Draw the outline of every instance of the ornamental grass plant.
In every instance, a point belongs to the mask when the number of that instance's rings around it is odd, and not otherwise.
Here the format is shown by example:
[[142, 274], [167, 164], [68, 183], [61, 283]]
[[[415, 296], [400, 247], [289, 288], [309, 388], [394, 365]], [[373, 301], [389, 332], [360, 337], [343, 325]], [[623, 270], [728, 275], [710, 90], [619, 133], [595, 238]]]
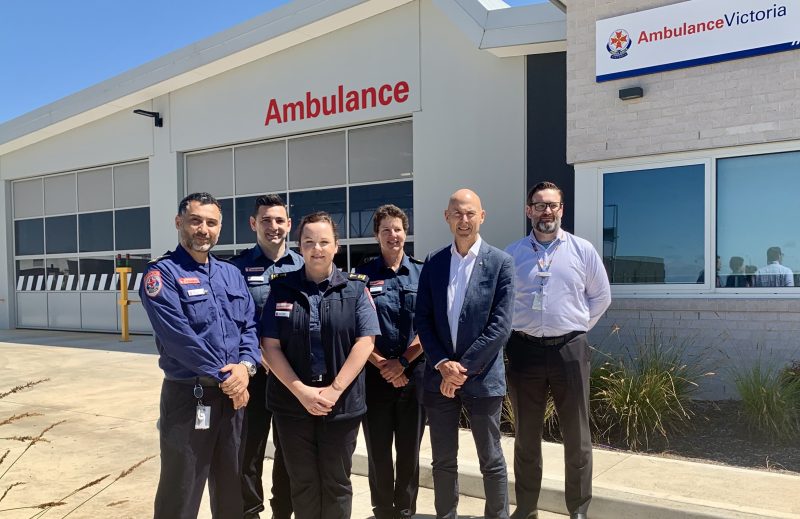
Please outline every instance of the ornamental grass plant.
[[634, 337], [634, 345], [623, 349], [622, 354], [612, 355], [599, 352], [605, 358], [592, 369], [591, 384], [591, 416], [597, 441], [622, 442], [630, 449], [635, 451], [648, 449], [652, 440], [658, 438], [668, 441], [669, 435], [682, 432], [687, 428], [692, 417], [691, 400], [701, 378], [708, 375], [705, 368], [707, 356], [704, 351], [697, 351], [692, 340], [665, 334], [652, 324], [644, 337]]
[[753, 433], [764, 435], [768, 438], [780, 442], [788, 442], [800, 439], [800, 363], [796, 362], [782, 369], [767, 365], [760, 360], [753, 365], [734, 369], [734, 380], [743, 404], [742, 417]]

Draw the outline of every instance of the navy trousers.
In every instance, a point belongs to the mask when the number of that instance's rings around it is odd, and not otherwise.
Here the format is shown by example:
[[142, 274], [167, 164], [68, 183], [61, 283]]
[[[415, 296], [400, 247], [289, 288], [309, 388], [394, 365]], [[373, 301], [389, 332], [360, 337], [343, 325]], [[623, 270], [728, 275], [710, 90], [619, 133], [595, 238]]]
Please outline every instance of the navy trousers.
[[432, 452], [432, 468], [434, 484], [436, 519], [457, 519], [458, 489], [458, 468], [457, 464], [459, 419], [463, 407], [469, 420], [471, 432], [476, 445], [480, 468], [482, 474], [486, 499], [484, 517], [488, 519], [509, 519], [509, 506], [507, 484], [507, 469], [500, 443], [500, 419], [503, 397], [491, 397], [477, 398], [456, 394], [455, 398], [448, 398], [437, 392], [425, 391], [424, 402], [427, 412]]
[[211, 408], [210, 429], [195, 430], [197, 399], [193, 394], [193, 385], [164, 379], [160, 401], [160, 427], [161, 470], [154, 508], [154, 519], [196, 519], [206, 482], [208, 482], [212, 515], [213, 519], [241, 519], [243, 510], [241, 488], [240, 443], [244, 410], [234, 411], [231, 399], [215, 386], [204, 387], [203, 403]]

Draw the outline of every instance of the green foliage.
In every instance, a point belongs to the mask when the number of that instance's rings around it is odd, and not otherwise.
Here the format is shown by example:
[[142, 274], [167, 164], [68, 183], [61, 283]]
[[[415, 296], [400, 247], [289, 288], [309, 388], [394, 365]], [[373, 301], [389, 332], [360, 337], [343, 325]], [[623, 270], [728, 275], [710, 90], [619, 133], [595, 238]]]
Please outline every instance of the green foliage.
[[796, 362], [790, 366], [780, 370], [764, 365], [760, 361], [746, 368], [738, 368], [734, 370], [734, 380], [743, 404], [743, 417], [751, 430], [779, 441], [789, 441], [800, 438], [800, 363]]
[[620, 438], [632, 450], [647, 449], [655, 436], [667, 440], [669, 434], [684, 431], [692, 417], [690, 402], [699, 380], [704, 376], [704, 356], [692, 352], [690, 340], [681, 340], [673, 336], [666, 337], [655, 326], [651, 326], [643, 340], [636, 339], [634, 347], [617, 356], [605, 355], [606, 360], [593, 368], [591, 379], [591, 417], [598, 440]]

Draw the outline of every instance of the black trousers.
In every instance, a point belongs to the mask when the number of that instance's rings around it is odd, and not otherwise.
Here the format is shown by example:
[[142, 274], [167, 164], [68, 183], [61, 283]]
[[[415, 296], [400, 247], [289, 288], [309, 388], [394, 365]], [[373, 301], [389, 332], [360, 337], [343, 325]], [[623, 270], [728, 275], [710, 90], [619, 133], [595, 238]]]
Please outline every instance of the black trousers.
[[[368, 363], [366, 370], [367, 413], [363, 421], [369, 464], [368, 474], [372, 505], [375, 519], [393, 519], [399, 517], [410, 517], [416, 513], [416, 503], [419, 486], [419, 451], [425, 425], [425, 411], [417, 395], [419, 386], [411, 383], [403, 388], [395, 388], [384, 381], [376, 367]], [[396, 456], [393, 462], [392, 449], [393, 442]]]
[[484, 517], [490, 519], [507, 519], [509, 508], [506, 465], [500, 444], [500, 419], [503, 397], [489, 397], [479, 398], [457, 395], [452, 400], [437, 392], [425, 391], [424, 402], [427, 411], [432, 452], [432, 467], [436, 515], [437, 519], [456, 519], [458, 499], [458, 469], [457, 465], [458, 445], [458, 428], [462, 407], [467, 413], [473, 438], [475, 442], [486, 495]]
[[292, 502], [296, 519], [350, 519], [353, 493], [350, 479], [352, 463], [361, 416], [335, 421], [326, 421], [320, 416], [295, 417], [274, 413], [274, 425], [281, 439], [281, 446], [291, 482]]
[[522, 519], [537, 508], [542, 476], [542, 458], [541, 441], [548, 388], [552, 392], [563, 439], [565, 459], [565, 500], [569, 512], [587, 512], [591, 498], [592, 450], [589, 422], [589, 395], [590, 349], [586, 334], [580, 334], [561, 346], [536, 346], [514, 332], [508, 344], [507, 353], [509, 362], [508, 377], [516, 431], [514, 454], [515, 487], [517, 507], [513, 517]]
[[204, 387], [203, 403], [211, 408], [210, 429], [195, 430], [197, 399], [193, 395], [193, 385], [164, 380], [160, 399], [160, 430], [161, 470], [154, 508], [154, 519], [196, 519], [205, 485], [208, 480], [212, 515], [213, 519], [242, 519], [242, 506], [240, 476], [240, 442], [244, 410], [234, 411], [231, 399], [215, 386]]
[[[259, 517], [259, 513], [265, 510], [262, 478], [265, 453], [273, 414], [266, 409], [266, 384], [267, 374], [263, 367], [259, 366], [255, 376], [251, 378], [248, 387], [250, 398], [245, 412], [242, 439], [243, 458], [242, 463], [242, 493], [244, 505], [244, 519]], [[277, 431], [273, 430], [273, 440], [276, 447], [272, 473], [272, 496], [270, 504], [275, 519], [290, 519], [292, 512], [290, 482], [283, 458]]]

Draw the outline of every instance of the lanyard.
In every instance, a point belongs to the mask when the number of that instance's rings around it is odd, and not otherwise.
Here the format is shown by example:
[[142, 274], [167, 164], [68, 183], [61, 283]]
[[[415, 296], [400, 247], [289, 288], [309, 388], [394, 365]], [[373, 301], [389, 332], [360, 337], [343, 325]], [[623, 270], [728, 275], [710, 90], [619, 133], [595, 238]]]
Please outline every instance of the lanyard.
[[[547, 250], [545, 249], [542, 250], [543, 257], [537, 259], [540, 271], [541, 272], [549, 273], [550, 268], [552, 264], [555, 254], [562, 242], [558, 240], [553, 248], [549, 261], [546, 262], [545, 260], [547, 256]], [[531, 242], [534, 252], [538, 254], [539, 252], [539, 247], [537, 243], [531, 238]]]

